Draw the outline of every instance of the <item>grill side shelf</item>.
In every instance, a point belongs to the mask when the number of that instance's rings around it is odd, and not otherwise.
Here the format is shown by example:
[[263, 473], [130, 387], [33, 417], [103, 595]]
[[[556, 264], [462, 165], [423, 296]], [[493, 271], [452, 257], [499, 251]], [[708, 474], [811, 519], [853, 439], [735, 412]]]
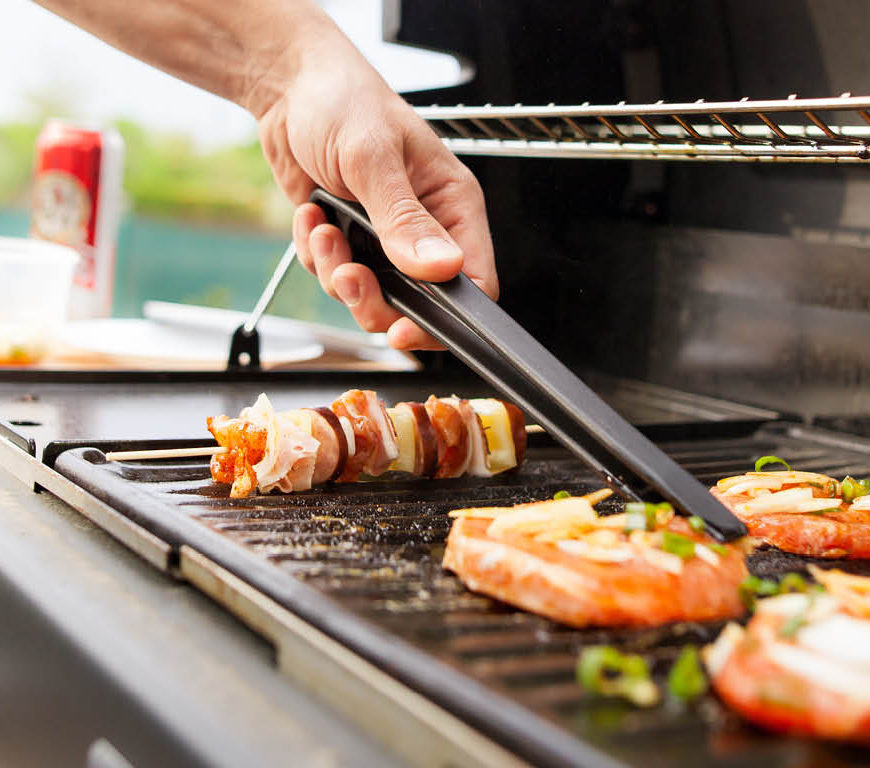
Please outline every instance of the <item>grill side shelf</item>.
[[352, 615], [323, 593], [303, 583], [156, 498], [126, 479], [118, 467], [107, 464], [102, 453], [94, 448], [78, 448], [62, 453], [55, 461], [56, 470], [172, 545], [177, 551], [185, 545], [242, 579], [294, 614], [360, 655], [501, 744], [536, 765], [594, 768], [617, 768], [624, 765], [515, 703], [358, 616]]

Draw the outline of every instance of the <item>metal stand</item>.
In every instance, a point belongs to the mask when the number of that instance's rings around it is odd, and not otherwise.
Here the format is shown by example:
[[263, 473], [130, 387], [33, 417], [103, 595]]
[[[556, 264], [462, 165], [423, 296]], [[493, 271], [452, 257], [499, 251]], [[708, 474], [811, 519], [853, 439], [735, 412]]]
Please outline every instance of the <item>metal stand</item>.
[[256, 327], [262, 316], [269, 307], [295, 258], [296, 254], [295, 244], [291, 241], [268, 282], [255, 307], [246, 321], [236, 329], [232, 336], [227, 365], [227, 370], [260, 370], [260, 338]]

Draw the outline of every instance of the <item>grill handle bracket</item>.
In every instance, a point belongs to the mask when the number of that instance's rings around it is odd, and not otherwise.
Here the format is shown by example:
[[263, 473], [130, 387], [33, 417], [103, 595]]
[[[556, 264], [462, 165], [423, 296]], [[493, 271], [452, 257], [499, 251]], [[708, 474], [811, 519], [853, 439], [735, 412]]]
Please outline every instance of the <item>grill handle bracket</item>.
[[745, 526], [694, 478], [616, 412], [463, 274], [439, 284], [414, 280], [396, 269], [386, 256], [363, 208], [316, 188], [310, 199], [324, 210], [328, 220], [340, 228], [346, 236], [355, 259], [372, 269], [378, 278], [386, 300], [438, 339], [478, 374], [506, 396], [517, 402], [558, 440], [593, 469], [610, 486], [627, 499], [663, 497], [683, 513], [702, 517], [713, 535], [724, 541], [747, 535]]

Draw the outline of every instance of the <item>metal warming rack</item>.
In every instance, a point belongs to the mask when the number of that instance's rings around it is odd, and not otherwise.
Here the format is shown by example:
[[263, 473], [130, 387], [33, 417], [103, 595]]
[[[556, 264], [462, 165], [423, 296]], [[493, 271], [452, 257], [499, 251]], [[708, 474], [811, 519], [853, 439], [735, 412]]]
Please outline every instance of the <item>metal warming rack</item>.
[[870, 160], [870, 96], [856, 97], [846, 93], [834, 98], [806, 99], [791, 95], [787, 99], [714, 102], [667, 103], [598, 105], [494, 106], [434, 106], [417, 108], [417, 113], [426, 120], [455, 154], [553, 158], [805, 163], [858, 163]]

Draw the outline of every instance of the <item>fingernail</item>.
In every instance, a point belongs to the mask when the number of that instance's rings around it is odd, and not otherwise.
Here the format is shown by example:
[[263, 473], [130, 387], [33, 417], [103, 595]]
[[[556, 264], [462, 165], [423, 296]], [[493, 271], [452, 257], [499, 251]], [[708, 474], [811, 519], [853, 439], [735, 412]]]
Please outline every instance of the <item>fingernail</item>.
[[434, 236], [421, 239], [415, 245], [415, 254], [419, 260], [430, 263], [450, 260], [451, 261], [461, 256], [461, 252], [457, 246], [451, 242], [441, 237]]
[[332, 283], [333, 287], [341, 301], [348, 307], [354, 307], [359, 303], [360, 297], [360, 291], [358, 282], [351, 278], [340, 276], [334, 276]]

